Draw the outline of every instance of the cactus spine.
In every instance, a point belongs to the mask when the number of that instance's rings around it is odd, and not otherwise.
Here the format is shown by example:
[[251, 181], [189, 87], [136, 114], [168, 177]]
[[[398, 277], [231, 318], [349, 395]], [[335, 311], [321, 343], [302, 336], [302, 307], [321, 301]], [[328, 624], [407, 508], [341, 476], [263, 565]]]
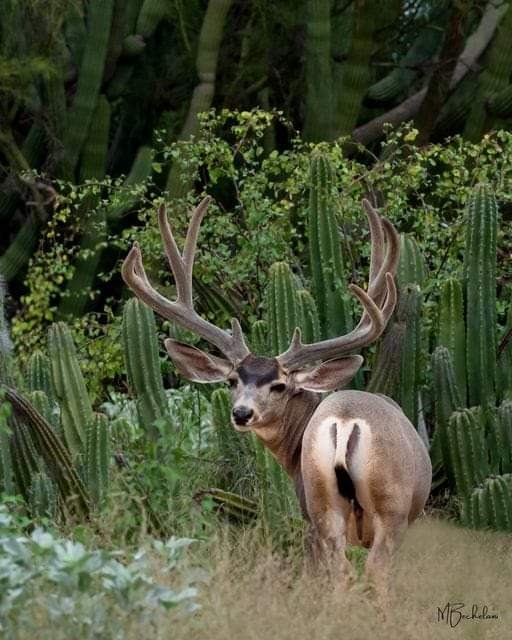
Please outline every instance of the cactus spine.
[[129, 382], [137, 397], [137, 407], [139, 418], [149, 437], [155, 442], [158, 437], [158, 430], [154, 422], [167, 416], [167, 403], [162, 380], [158, 353], [157, 332], [153, 311], [142, 302], [136, 299], [131, 299], [125, 304], [123, 312], [122, 331], [124, 359]]
[[512, 476], [508, 475], [490, 477], [484, 481], [483, 486], [475, 488], [464, 500], [462, 510], [462, 520], [465, 525], [476, 529], [488, 528], [512, 532]]
[[270, 269], [269, 282], [267, 293], [267, 304], [270, 333], [270, 343], [272, 355], [276, 355], [286, 350], [289, 345], [294, 330], [298, 325], [298, 314], [295, 287], [292, 273], [287, 263], [279, 262], [273, 264]]
[[93, 420], [93, 409], [87, 391], [86, 385], [77, 359], [75, 347], [70, 331], [64, 323], [56, 323], [50, 327], [48, 335], [48, 347], [52, 370], [52, 378], [57, 400], [61, 408], [61, 419], [65, 440], [74, 457], [80, 455], [84, 449], [86, 441], [85, 427]]
[[100, 505], [108, 491], [109, 481], [110, 447], [109, 427], [107, 415], [102, 414], [96, 414], [87, 429], [87, 437], [85, 461], [85, 475], [87, 487], [92, 500], [96, 505]]
[[496, 243], [498, 220], [498, 211], [495, 198], [487, 185], [478, 185], [474, 190], [469, 201], [466, 231], [466, 250], [464, 262], [466, 297], [466, 351], [468, 394], [470, 406], [494, 403], [496, 371], [496, 328], [497, 324], [496, 311]]
[[458, 391], [463, 407], [466, 403], [466, 330], [464, 320], [464, 312], [462, 286], [458, 279], [449, 279], [442, 285], [439, 303], [438, 340], [438, 345], [447, 348], [452, 360]]
[[345, 288], [345, 280], [340, 241], [335, 215], [334, 169], [329, 158], [318, 151], [312, 154], [310, 165], [310, 182], [308, 222], [309, 257], [313, 294], [318, 306], [322, 337], [327, 338], [347, 333], [351, 328], [350, 308]]

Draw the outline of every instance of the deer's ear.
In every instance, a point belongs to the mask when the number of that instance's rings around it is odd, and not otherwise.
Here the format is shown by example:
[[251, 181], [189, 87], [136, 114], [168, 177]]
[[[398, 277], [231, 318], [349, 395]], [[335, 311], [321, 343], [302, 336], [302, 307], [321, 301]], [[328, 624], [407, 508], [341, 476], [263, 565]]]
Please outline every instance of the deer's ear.
[[164, 343], [167, 351], [175, 364], [177, 369], [182, 376], [189, 380], [202, 383], [211, 383], [223, 381], [227, 378], [233, 367], [231, 363], [225, 359], [210, 355], [194, 347], [168, 338]]
[[327, 361], [317, 366], [297, 371], [294, 375], [295, 384], [297, 388], [318, 392], [325, 392], [334, 390], [343, 387], [352, 379], [359, 369], [363, 362], [363, 357], [359, 355], [354, 355], [338, 359]]

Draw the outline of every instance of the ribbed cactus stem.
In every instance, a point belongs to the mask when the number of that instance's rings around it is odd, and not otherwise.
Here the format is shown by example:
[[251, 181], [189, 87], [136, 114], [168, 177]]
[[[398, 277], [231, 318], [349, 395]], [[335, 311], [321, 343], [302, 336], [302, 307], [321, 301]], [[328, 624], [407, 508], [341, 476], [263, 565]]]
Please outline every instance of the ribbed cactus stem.
[[40, 391], [44, 392], [49, 401], [53, 401], [55, 396], [52, 379], [51, 366], [50, 359], [40, 349], [33, 352], [28, 361], [26, 377], [27, 379], [27, 386], [30, 392]]
[[130, 385], [137, 398], [137, 408], [140, 421], [150, 439], [155, 441], [158, 437], [159, 431], [155, 424], [156, 421], [167, 417], [167, 403], [162, 380], [158, 351], [156, 322], [152, 310], [139, 300], [133, 299], [126, 303], [123, 311], [122, 334], [124, 359]]
[[320, 340], [321, 336], [320, 323], [319, 316], [315, 300], [309, 291], [302, 289], [296, 292], [298, 310], [299, 324], [302, 334], [302, 341], [305, 343], [312, 343]]
[[236, 463], [241, 452], [241, 439], [232, 426], [230, 418], [231, 414], [231, 398], [228, 389], [216, 389], [212, 394], [211, 400], [212, 422], [216, 435], [218, 455], [220, 464], [219, 466], [218, 481], [220, 488], [232, 488], [235, 480]]
[[[89, 510], [89, 497], [87, 491], [76, 470], [67, 448], [45, 420], [26, 399], [13, 389], [6, 389], [5, 393], [13, 408], [13, 417], [18, 421], [15, 425], [14, 432], [19, 424], [23, 425], [23, 430], [19, 432], [24, 438], [27, 432], [30, 436], [31, 447], [35, 447], [36, 455], [41, 457], [49, 475], [59, 490], [59, 495], [65, 508], [80, 514], [86, 514]], [[38, 467], [33, 470], [34, 474], [40, 471]]]
[[480, 411], [464, 409], [453, 413], [449, 420], [447, 435], [453, 474], [455, 479], [456, 488], [458, 495], [466, 495], [476, 486], [482, 482], [488, 474], [488, 464], [486, 454], [484, 427]]
[[104, 66], [108, 49], [114, 4], [114, 0], [92, 0], [88, 5], [88, 23], [87, 38], [78, 76], [78, 81], [75, 95], [68, 119], [68, 125], [65, 132], [64, 144], [67, 162], [71, 171], [75, 169], [81, 151], [87, 137], [90, 125], [93, 118], [103, 77]]
[[508, 118], [512, 113], [512, 83], [504, 89], [493, 96], [488, 103], [488, 109], [493, 116], [503, 118]]
[[512, 401], [508, 400], [502, 403], [498, 409], [496, 425], [496, 436], [497, 452], [496, 461], [499, 466], [499, 473], [506, 474], [512, 473]]
[[468, 399], [471, 406], [493, 404], [495, 395], [496, 363], [496, 264], [498, 216], [497, 204], [493, 194], [487, 185], [477, 185], [469, 200], [466, 224], [466, 245], [464, 263], [464, 270], [466, 294], [466, 351], [468, 394]]
[[[351, 41], [346, 60], [344, 63], [342, 80], [338, 87], [334, 110], [335, 114], [334, 132], [337, 136], [351, 133], [356, 125], [362, 101], [368, 89], [372, 73], [370, 61], [374, 45], [374, 34], [379, 22], [379, 17], [383, 9], [383, 3], [375, 0], [368, 0], [355, 4], [353, 27]], [[386, 4], [393, 0], [385, 0]]]
[[110, 124], [111, 110], [110, 105], [107, 99], [104, 95], [99, 95], [94, 113], [82, 153], [80, 171], [80, 180], [83, 181], [87, 179], [96, 179], [100, 180], [104, 178], [106, 172]]
[[109, 425], [107, 416], [103, 414], [96, 414], [92, 422], [88, 425], [87, 432], [87, 438], [85, 462], [85, 475], [87, 487], [92, 500], [96, 505], [100, 505], [108, 492], [109, 482], [110, 448], [110, 440]]
[[435, 428], [433, 448], [438, 447], [447, 477], [451, 486], [455, 486], [454, 465], [448, 437], [448, 428], [450, 416], [458, 409], [462, 408], [462, 400], [456, 382], [451, 355], [447, 348], [441, 346], [436, 348], [432, 356], [432, 371], [433, 385], [432, 389], [434, 404]]
[[335, 173], [330, 159], [323, 153], [317, 151], [311, 156], [310, 170], [308, 221], [309, 257], [313, 293], [319, 312], [322, 338], [338, 336], [348, 332], [352, 326], [342, 257], [340, 236], [336, 222], [336, 208]]
[[251, 328], [250, 341], [251, 349], [254, 354], [262, 356], [268, 356], [270, 351], [269, 346], [269, 328], [267, 322], [264, 320], [259, 320], [254, 322]]
[[425, 262], [422, 254], [414, 238], [406, 234], [400, 234], [400, 259], [397, 272], [397, 279], [399, 287], [402, 288], [409, 284], [416, 284], [422, 287], [425, 279], [426, 273]]
[[331, 139], [333, 133], [332, 128], [332, 82], [331, 59], [331, 0], [307, 0], [306, 5], [305, 75], [306, 88], [304, 124], [303, 136], [305, 140], [316, 142]]
[[438, 323], [438, 345], [447, 348], [451, 356], [458, 390], [463, 406], [466, 402], [466, 331], [464, 319], [464, 310], [462, 286], [458, 279], [452, 278], [443, 283], [439, 300]]
[[161, 21], [170, 13], [171, 3], [167, 0], [144, 0], [137, 21], [135, 32], [147, 39], [151, 37]]
[[487, 478], [481, 487], [477, 487], [464, 499], [462, 513], [462, 520], [465, 525], [478, 529], [490, 528], [500, 531], [512, 532], [512, 475], [502, 475]]
[[44, 472], [36, 473], [32, 478], [29, 500], [31, 514], [33, 518], [38, 517], [54, 518], [57, 510], [57, 499], [55, 487], [52, 481]]
[[65, 323], [56, 323], [50, 327], [48, 335], [48, 348], [52, 371], [53, 386], [55, 390], [56, 398], [61, 408], [61, 419], [65, 440], [73, 456], [81, 455], [84, 450], [86, 439], [85, 427], [93, 420], [93, 412], [91, 403], [77, 357], [74, 343], [69, 329]]
[[1, 273], [0, 276], [0, 383], [9, 383], [11, 376], [11, 365], [12, 343], [10, 338], [10, 334], [5, 313], [6, 286]]
[[486, 52], [483, 68], [479, 76], [479, 86], [474, 96], [472, 108], [467, 119], [463, 137], [476, 142], [491, 126], [493, 119], [487, 107], [488, 100], [495, 94], [499, 93], [508, 87], [510, 75], [512, 70], [512, 48], [509, 43], [512, 31], [512, 5], [509, 4], [504, 16], [498, 26], [497, 31]]
[[60, 424], [60, 409], [56, 403], [50, 401], [46, 393], [40, 390], [36, 390], [29, 393], [29, 400], [35, 409], [48, 423], [53, 429], [55, 433], [61, 436], [62, 432]]
[[414, 425], [418, 427], [419, 415], [419, 403], [420, 383], [422, 372], [422, 359], [421, 355], [422, 329], [421, 319], [422, 301], [422, 296], [418, 285], [410, 284], [402, 288], [397, 315], [397, 320], [405, 325], [403, 348], [401, 360], [400, 389], [399, 402], [404, 412]]
[[286, 350], [290, 343], [294, 330], [298, 325], [298, 315], [295, 285], [292, 273], [287, 263], [279, 262], [273, 264], [270, 269], [267, 297], [268, 320], [270, 332], [270, 340], [271, 352], [274, 356]]

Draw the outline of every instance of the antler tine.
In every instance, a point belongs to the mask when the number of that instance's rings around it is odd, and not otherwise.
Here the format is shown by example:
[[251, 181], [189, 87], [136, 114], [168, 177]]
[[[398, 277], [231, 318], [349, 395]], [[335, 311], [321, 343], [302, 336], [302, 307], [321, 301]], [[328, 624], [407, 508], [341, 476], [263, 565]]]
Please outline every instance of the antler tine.
[[367, 215], [370, 227], [372, 244], [369, 285], [367, 292], [353, 284], [348, 287], [363, 306], [363, 313], [357, 326], [346, 335], [306, 345], [301, 343], [300, 331], [296, 330], [287, 351], [277, 357], [283, 367], [289, 369], [299, 368], [310, 362], [338, 357], [348, 352], [356, 350], [376, 340], [382, 333], [396, 305], [397, 293], [394, 277], [397, 268], [399, 256], [399, 237], [394, 227], [388, 220], [381, 218], [368, 201], [364, 199], [363, 207]]
[[371, 204], [368, 199], [364, 198], [362, 201], [362, 205], [368, 219], [370, 229], [371, 245], [370, 270], [369, 273], [369, 282], [374, 281], [380, 270], [383, 261], [385, 248], [384, 241], [384, 236], [381, 219], [377, 211]]
[[172, 321], [204, 338], [219, 349], [233, 364], [240, 363], [250, 352], [245, 342], [240, 325], [235, 318], [232, 324], [232, 333], [222, 330], [198, 315], [193, 306], [192, 283], [192, 272], [198, 234], [201, 222], [211, 199], [207, 196], [193, 212], [187, 233], [183, 255], [179, 251], [167, 218], [165, 206], [161, 206], [158, 211], [158, 221], [166, 255], [175, 279], [178, 299], [174, 302], [164, 297], [151, 285], [144, 270], [141, 252], [136, 242], [125, 259], [121, 272], [124, 281], [138, 297], [165, 318]]

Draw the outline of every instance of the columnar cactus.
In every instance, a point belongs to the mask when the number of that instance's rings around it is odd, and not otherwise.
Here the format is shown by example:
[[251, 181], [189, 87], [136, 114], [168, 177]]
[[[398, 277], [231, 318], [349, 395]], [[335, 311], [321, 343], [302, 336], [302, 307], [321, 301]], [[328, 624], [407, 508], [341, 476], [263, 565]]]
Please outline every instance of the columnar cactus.
[[306, 87], [304, 125], [303, 135], [306, 140], [317, 142], [330, 139], [333, 133], [332, 128], [332, 88], [331, 51], [331, 0], [307, 0], [306, 5], [305, 75]]
[[446, 347], [451, 355], [458, 391], [463, 407], [466, 402], [466, 333], [464, 318], [464, 309], [462, 287], [458, 279], [452, 278], [443, 283], [439, 302], [438, 323], [438, 332], [437, 337], [439, 346]]
[[448, 429], [450, 416], [458, 409], [463, 407], [461, 398], [456, 381], [451, 355], [446, 347], [438, 346], [432, 356], [433, 394], [435, 422], [435, 431], [432, 445], [433, 453], [440, 455], [446, 475], [451, 486], [455, 486], [454, 464], [449, 442]]
[[310, 165], [310, 174], [308, 220], [309, 259], [313, 294], [318, 307], [322, 337], [327, 338], [347, 333], [351, 328], [352, 324], [346, 286], [341, 249], [340, 239], [335, 216], [336, 205], [335, 180], [334, 169], [328, 156], [317, 151], [312, 154]]
[[421, 366], [420, 350], [421, 344], [421, 294], [417, 285], [406, 285], [401, 293], [396, 312], [380, 343], [377, 358], [372, 371], [372, 376], [366, 390], [375, 393], [383, 393], [391, 397], [401, 404], [402, 408], [413, 424], [417, 425], [419, 413], [418, 407]]
[[397, 279], [399, 287], [402, 288], [409, 284], [416, 284], [422, 287], [425, 279], [425, 262], [420, 250], [414, 238], [405, 234], [401, 234], [400, 239], [400, 259], [397, 271]]
[[512, 69], [512, 47], [510, 47], [510, 35], [512, 31], [512, 7], [509, 3], [504, 16], [499, 25], [496, 33], [485, 54], [485, 60], [482, 71], [479, 75], [479, 85], [473, 100], [473, 105], [466, 122], [464, 136], [473, 141], [479, 140], [481, 136], [492, 124], [493, 120], [487, 107], [487, 102], [491, 96], [504, 90], [509, 84], [509, 80]]
[[483, 420], [480, 409], [476, 408], [472, 410], [464, 409], [453, 413], [449, 420], [447, 433], [448, 445], [450, 453], [450, 460], [455, 481], [457, 493], [462, 496], [467, 494], [487, 477], [489, 470], [486, 452], [486, 446]]
[[54, 484], [45, 472], [41, 472], [34, 475], [31, 482], [29, 500], [30, 510], [32, 517], [41, 517], [54, 518], [57, 511], [57, 497]]
[[494, 195], [486, 185], [478, 185], [474, 190], [469, 200], [466, 230], [466, 246], [464, 262], [464, 272], [466, 295], [466, 350], [468, 397], [470, 406], [494, 403], [496, 371], [496, 254], [497, 248], [496, 243], [498, 220], [498, 209]]
[[462, 520], [465, 525], [476, 529], [490, 528], [501, 531], [512, 532], [512, 475], [494, 476], [486, 479], [482, 486], [473, 489], [469, 495], [464, 498], [462, 509]]
[[493, 465], [497, 472], [503, 474], [508, 474], [512, 473], [512, 401], [508, 400], [502, 403], [498, 409], [496, 423], [494, 433], [494, 439], [496, 444], [495, 455], [493, 456], [491, 451], [491, 460], [494, 457]]
[[145, 38], [149, 38], [154, 32], [160, 23], [166, 16], [169, 12], [170, 4], [167, 0], [144, 0], [138, 16], [136, 27], [135, 29], [137, 34], [139, 34]]
[[299, 325], [295, 285], [292, 273], [287, 263], [279, 262], [273, 264], [270, 269], [269, 282], [267, 292], [267, 303], [268, 321], [270, 333], [270, 344], [272, 355], [276, 355], [286, 350], [289, 345], [294, 329]]
[[100, 505], [108, 491], [109, 483], [110, 447], [110, 439], [108, 419], [104, 414], [96, 414], [87, 428], [87, 437], [85, 461], [85, 475], [86, 485], [92, 500], [96, 505]]
[[110, 104], [104, 95], [99, 95], [94, 113], [89, 130], [88, 135], [83, 148], [80, 167], [80, 177], [81, 181], [88, 179], [96, 179], [100, 180], [104, 178], [106, 173], [111, 112]]
[[258, 355], [265, 356], [269, 356], [269, 328], [267, 322], [264, 320], [256, 320], [251, 327], [250, 342], [252, 352]]
[[401, 291], [397, 315], [397, 322], [403, 322], [405, 328], [402, 354], [399, 396], [399, 402], [404, 412], [414, 425], [418, 426], [419, 412], [418, 406], [422, 371], [421, 348], [422, 330], [421, 320], [422, 298], [418, 285], [408, 285]]
[[79, 72], [77, 87], [72, 107], [68, 116], [68, 125], [65, 132], [64, 143], [66, 154], [66, 160], [71, 171], [75, 169], [82, 149], [88, 134], [90, 124], [93, 118], [103, 77], [104, 67], [109, 44], [110, 33], [114, 4], [114, 0], [92, 0], [88, 6], [88, 27], [87, 38]]
[[31, 403], [35, 409], [48, 423], [53, 428], [54, 432], [60, 436], [62, 435], [62, 430], [60, 424], [60, 409], [56, 403], [50, 401], [46, 393], [40, 390], [37, 390], [30, 392], [29, 397]]
[[154, 440], [158, 439], [158, 429], [155, 425], [155, 421], [167, 417], [167, 402], [163, 385], [159, 362], [156, 323], [152, 310], [139, 300], [131, 299], [126, 303], [123, 311], [122, 332], [124, 359], [130, 385], [137, 398], [137, 407], [139, 418], [150, 439]]
[[239, 467], [238, 462], [242, 454], [243, 442], [232, 426], [230, 418], [231, 412], [231, 398], [228, 389], [221, 388], [214, 391], [211, 398], [212, 422], [215, 431], [217, 443], [217, 449], [220, 463], [218, 477], [219, 487], [223, 489], [233, 489], [236, 478], [236, 471]]
[[56, 323], [50, 327], [48, 335], [48, 348], [52, 371], [52, 377], [56, 398], [61, 408], [61, 422], [66, 443], [74, 457], [81, 455], [85, 447], [86, 439], [85, 427], [93, 420], [93, 412], [86, 386], [78, 361], [75, 346], [69, 329], [65, 323]]
[[321, 336], [319, 316], [315, 301], [310, 292], [304, 289], [300, 289], [296, 293], [299, 323], [302, 333], [302, 339], [304, 343], [312, 343], [320, 340]]
[[39, 350], [33, 352], [28, 361], [26, 376], [27, 380], [27, 386], [30, 392], [40, 391], [44, 392], [49, 401], [53, 401], [55, 395], [54, 393], [51, 370], [51, 363], [49, 357]]

